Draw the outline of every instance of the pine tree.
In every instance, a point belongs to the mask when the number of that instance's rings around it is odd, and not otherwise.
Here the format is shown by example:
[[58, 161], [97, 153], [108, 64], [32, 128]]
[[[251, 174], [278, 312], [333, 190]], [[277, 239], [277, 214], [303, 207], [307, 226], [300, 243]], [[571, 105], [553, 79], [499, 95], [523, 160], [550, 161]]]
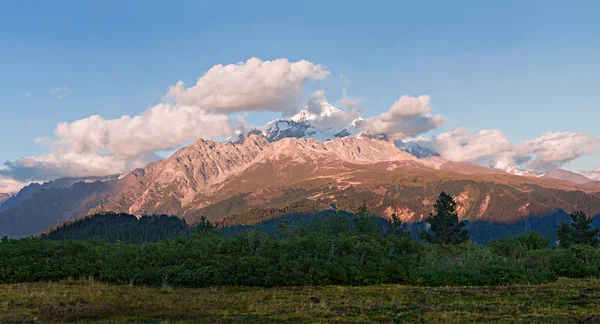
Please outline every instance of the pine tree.
[[426, 223], [430, 224], [430, 232], [424, 231], [418, 236], [422, 239], [435, 244], [455, 245], [465, 242], [469, 240], [469, 231], [461, 229], [465, 226], [464, 221], [458, 221], [458, 215], [456, 211], [456, 203], [452, 197], [444, 192], [442, 192], [436, 202], [434, 206], [435, 215], [430, 213], [429, 217], [426, 219]]
[[211, 233], [215, 230], [213, 225], [207, 220], [205, 216], [202, 216], [200, 222], [194, 228], [194, 233], [202, 234]]
[[570, 215], [572, 220], [570, 223], [563, 222], [559, 228], [557, 235], [560, 246], [567, 248], [573, 244], [597, 246], [600, 243], [599, 236], [600, 229], [596, 229], [591, 226], [592, 219], [587, 217], [585, 213], [581, 211], [575, 211]]
[[388, 222], [388, 229], [386, 233], [386, 236], [404, 236], [408, 234], [407, 232], [402, 229], [402, 223], [396, 213], [391, 214], [391, 218]]

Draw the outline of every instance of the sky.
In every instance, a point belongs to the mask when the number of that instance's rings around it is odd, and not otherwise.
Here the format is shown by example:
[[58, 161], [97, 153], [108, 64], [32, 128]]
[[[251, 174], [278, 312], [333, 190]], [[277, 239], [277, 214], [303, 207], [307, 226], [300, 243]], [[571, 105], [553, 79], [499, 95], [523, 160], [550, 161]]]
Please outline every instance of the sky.
[[260, 126], [273, 119], [293, 114], [314, 96], [321, 96], [353, 117], [359, 112], [366, 121], [364, 131], [393, 133], [396, 140], [415, 140], [457, 160], [479, 163], [508, 163], [540, 173], [557, 166], [598, 177], [600, 158], [598, 151], [600, 110], [600, 1], [309, 1], [51, 1], [4, 0], [0, 4], [0, 164], [0, 192], [15, 191], [28, 182], [49, 180], [61, 176], [87, 176], [126, 171], [161, 157], [200, 137], [221, 140], [242, 124]]

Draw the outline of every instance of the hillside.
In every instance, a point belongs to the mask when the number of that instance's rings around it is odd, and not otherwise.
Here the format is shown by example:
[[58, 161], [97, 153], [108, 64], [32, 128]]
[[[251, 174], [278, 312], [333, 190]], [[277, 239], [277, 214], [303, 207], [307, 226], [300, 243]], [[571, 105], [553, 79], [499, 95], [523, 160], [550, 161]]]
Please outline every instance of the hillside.
[[[258, 221], [255, 216], [271, 209], [316, 211], [326, 209], [333, 205], [345, 210], [353, 211], [364, 201], [375, 214], [386, 217], [396, 212], [404, 222], [419, 222], [431, 211], [433, 202], [442, 190], [456, 197], [460, 217], [464, 219], [511, 223], [533, 216], [543, 216], [560, 209], [569, 212], [579, 208], [591, 215], [600, 213], [600, 196], [598, 190], [587, 184], [583, 185], [554, 179], [516, 176], [497, 170], [465, 163], [448, 162], [442, 159], [420, 159], [397, 148], [392, 141], [353, 137], [338, 138], [325, 142], [309, 139], [285, 138], [274, 143], [261, 136], [251, 135], [240, 143], [222, 143], [200, 140], [176, 152], [167, 158], [136, 170], [117, 180], [76, 183], [69, 187], [39, 190], [14, 208], [0, 212], [0, 235], [22, 236], [35, 235], [61, 223], [90, 213], [111, 212], [129, 213], [137, 215], [166, 214], [178, 215], [193, 225], [202, 215], [213, 221], [219, 220], [252, 223]], [[275, 217], [282, 213], [267, 213]]]

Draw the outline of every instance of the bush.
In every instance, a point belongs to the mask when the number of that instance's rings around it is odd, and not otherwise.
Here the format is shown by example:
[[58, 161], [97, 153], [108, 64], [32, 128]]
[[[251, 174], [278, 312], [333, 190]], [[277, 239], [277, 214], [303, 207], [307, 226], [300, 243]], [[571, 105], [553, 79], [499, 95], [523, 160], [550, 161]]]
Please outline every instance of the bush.
[[547, 263], [550, 269], [558, 275], [573, 278], [595, 277], [600, 279], [600, 249], [596, 247], [592, 247], [587, 245], [573, 245], [568, 248], [549, 249], [537, 251], [537, 257]]
[[413, 283], [431, 286], [443, 286], [452, 285], [467, 286], [490, 285], [533, 284], [554, 281], [558, 278], [551, 270], [540, 267], [534, 268], [524, 260], [510, 260], [494, 253], [489, 247], [478, 245], [474, 243], [466, 243], [456, 246], [445, 246], [427, 245], [424, 261], [420, 264], [419, 275]]
[[494, 253], [510, 258], [522, 258], [528, 255], [529, 251], [547, 248], [550, 244], [551, 240], [543, 237], [538, 232], [530, 232], [528, 233], [498, 240], [493, 240], [490, 246]]
[[494, 241], [490, 247], [469, 242], [456, 245], [419, 244], [399, 229], [385, 233], [374, 229], [368, 218], [350, 219], [335, 215], [322, 221], [298, 228], [285, 228], [285, 235], [267, 235], [259, 233], [244, 233], [235, 237], [222, 236], [211, 230], [202, 230], [192, 234], [154, 243], [136, 244], [107, 242], [98, 240], [80, 241], [50, 241], [33, 238], [17, 240], [4, 239], [0, 241], [0, 282], [6, 283], [89, 278], [109, 283], [145, 285], [160, 287], [202, 287], [220, 285], [273, 286], [322, 285], [413, 284], [431, 286], [459, 285], [464, 286], [489, 285], [530, 284], [554, 281], [558, 276], [577, 277], [600, 277], [600, 249], [596, 247], [575, 245], [568, 248], [548, 249], [548, 240], [535, 233]]

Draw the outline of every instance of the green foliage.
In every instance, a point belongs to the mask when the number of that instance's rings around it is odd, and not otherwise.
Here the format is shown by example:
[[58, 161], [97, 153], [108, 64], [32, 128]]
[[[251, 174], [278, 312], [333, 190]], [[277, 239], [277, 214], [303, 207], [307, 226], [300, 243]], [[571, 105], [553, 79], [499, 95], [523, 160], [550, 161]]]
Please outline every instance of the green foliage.
[[546, 248], [550, 245], [551, 239], [542, 237], [538, 232], [530, 232], [528, 233], [498, 240], [493, 240], [490, 246], [493, 252], [499, 255], [511, 258], [522, 258], [528, 255], [529, 251], [534, 250], [538, 250]]
[[[280, 222], [277, 233], [268, 234], [245, 232], [233, 237], [222, 236], [205, 217], [193, 229], [194, 235], [179, 235], [191, 232], [186, 224], [173, 217], [138, 218], [128, 215], [108, 214], [77, 221], [37, 238], [15, 240], [7, 238], [0, 239], [0, 283], [8, 283], [87, 278], [109, 283], [157, 286], [168, 292], [171, 287], [199, 287], [231, 285], [256, 286], [407, 284], [431, 286], [463, 286], [529, 284], [555, 281], [558, 276], [600, 278], [600, 247], [574, 244], [562, 249], [548, 249], [549, 240], [536, 233], [532, 233], [494, 241], [489, 247], [470, 242], [457, 243], [466, 237], [456, 216], [455, 204], [451, 197], [443, 193], [435, 206], [436, 216], [430, 216], [432, 228], [431, 242], [440, 244], [421, 244], [414, 241], [403, 229], [397, 215], [392, 215], [385, 232], [363, 205], [356, 215], [332, 210], [305, 223]], [[571, 230], [589, 233], [586, 218], [576, 213]], [[152, 244], [152, 237], [171, 237]]]
[[555, 273], [542, 267], [534, 267], [529, 264], [526, 259], [514, 259], [510, 260], [496, 254], [488, 247], [469, 242], [459, 245], [427, 245], [424, 260], [420, 263], [419, 276], [417, 282], [432, 286], [444, 286], [451, 285], [458, 286], [503, 285], [522, 283], [533, 284], [554, 281], [558, 278]]
[[207, 220], [205, 216], [202, 216], [200, 221], [193, 229], [194, 233], [203, 235], [209, 233], [214, 233], [215, 229], [211, 222]]
[[558, 230], [557, 235], [560, 246], [567, 248], [574, 244], [596, 246], [600, 243], [599, 236], [600, 229], [596, 229], [591, 226], [592, 219], [587, 217], [585, 213], [581, 211], [576, 211], [571, 214], [572, 223], [562, 223]]
[[426, 221], [430, 226], [430, 232], [425, 231], [420, 234], [420, 238], [430, 243], [449, 245], [454, 245], [463, 243], [469, 240], [469, 232], [462, 229], [465, 225], [464, 221], [459, 222], [456, 210], [456, 203], [452, 197], [444, 192], [442, 192], [434, 205], [435, 215], [430, 214]]
[[184, 220], [174, 216], [161, 215], [153, 216], [143, 216], [138, 219], [136, 216], [122, 213], [103, 213], [84, 217], [74, 221], [68, 222], [39, 236], [43, 240], [51, 240], [55, 241], [68, 240], [80, 240], [99, 239], [114, 243], [118, 241], [128, 243], [135, 243], [158, 242], [172, 237], [189, 235], [190, 229]]
[[391, 218], [388, 222], [388, 228], [386, 233], [386, 236], [394, 236], [405, 237], [409, 235], [402, 227], [402, 224], [396, 213], [391, 214]]
[[362, 204], [356, 213], [357, 217], [354, 221], [354, 229], [358, 234], [369, 235], [381, 235], [382, 231], [380, 226], [376, 222], [374, 216], [370, 214], [366, 206], [366, 204]]
[[546, 265], [551, 270], [560, 276], [575, 278], [580, 278], [591, 277], [600, 278], [600, 248], [587, 245], [573, 245], [568, 248], [549, 249], [539, 250], [532, 253], [531, 259], [536, 259], [538, 263]]

